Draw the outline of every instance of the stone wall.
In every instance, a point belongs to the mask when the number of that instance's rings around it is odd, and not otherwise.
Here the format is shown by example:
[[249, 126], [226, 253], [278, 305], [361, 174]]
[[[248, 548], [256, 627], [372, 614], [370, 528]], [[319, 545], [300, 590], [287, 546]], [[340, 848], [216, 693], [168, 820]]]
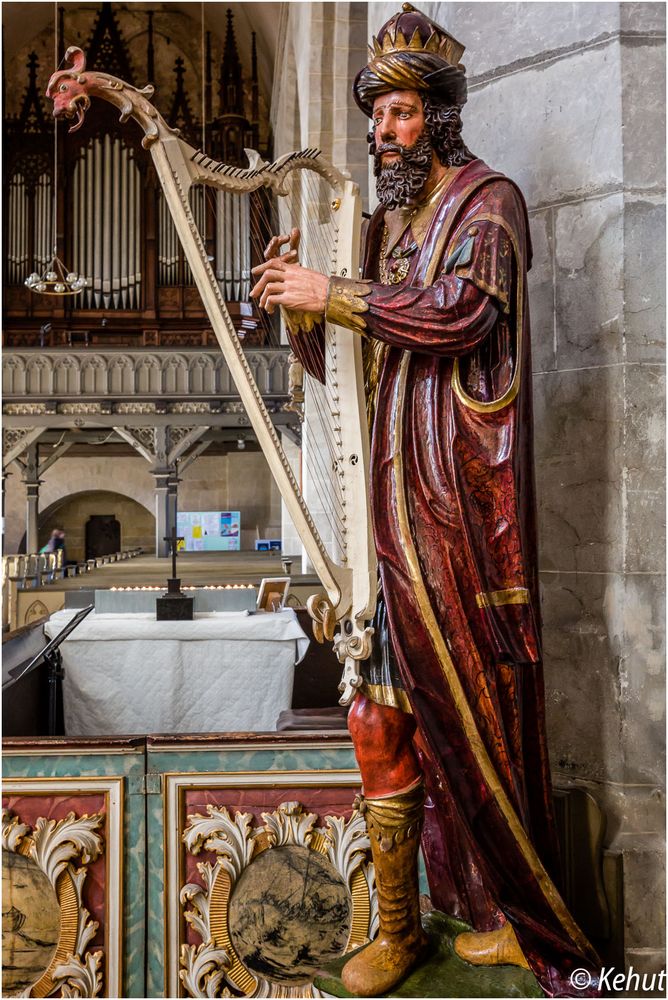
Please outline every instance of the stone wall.
[[256, 537], [277, 539], [281, 537], [281, 508], [280, 495], [268, 470], [265, 458], [261, 452], [246, 451], [233, 453], [223, 456], [203, 456], [194, 462], [184, 471], [182, 481], [179, 485], [179, 509], [184, 511], [213, 510], [239, 510], [241, 514], [241, 549], [253, 550]]

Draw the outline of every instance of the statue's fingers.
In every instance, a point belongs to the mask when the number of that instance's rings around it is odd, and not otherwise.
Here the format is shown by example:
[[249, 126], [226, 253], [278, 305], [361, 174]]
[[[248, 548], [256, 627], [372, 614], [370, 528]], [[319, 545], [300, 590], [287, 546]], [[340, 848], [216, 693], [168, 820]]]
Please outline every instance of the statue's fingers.
[[275, 272], [265, 271], [259, 278], [250, 293], [252, 298], [257, 298], [262, 294], [270, 280], [276, 280], [276, 278], [281, 276]]
[[260, 307], [267, 309], [268, 305], [274, 306], [279, 300], [284, 290], [284, 286], [282, 282], [271, 281], [266, 284], [260, 299]]
[[273, 236], [270, 240], [265, 250], [264, 255], [266, 261], [279, 256], [281, 247], [289, 243], [292, 235], [281, 234], [277, 236]]
[[301, 233], [299, 228], [295, 227], [291, 231], [289, 238], [289, 244], [291, 250], [297, 252], [299, 247], [301, 237]]
[[287, 262], [283, 256], [278, 256], [269, 259], [260, 264], [257, 265], [253, 268], [251, 273], [256, 276], [262, 275], [269, 270], [273, 270], [279, 272], [284, 269]]

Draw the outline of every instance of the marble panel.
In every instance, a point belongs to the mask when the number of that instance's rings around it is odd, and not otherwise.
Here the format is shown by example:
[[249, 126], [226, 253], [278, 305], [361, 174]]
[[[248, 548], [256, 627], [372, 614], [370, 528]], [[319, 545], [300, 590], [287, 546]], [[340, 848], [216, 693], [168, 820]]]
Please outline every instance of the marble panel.
[[626, 356], [629, 361], [665, 362], [665, 337], [666, 291], [665, 277], [666, 251], [665, 206], [645, 200], [630, 200], [627, 196], [624, 215], [624, 272]]
[[575, 52], [565, 59], [501, 78], [471, 91], [464, 113], [464, 139], [470, 148], [496, 169], [500, 169], [519, 184], [531, 209], [618, 188], [623, 179], [619, 105], [620, 67], [619, 46], [609, 45]]
[[[666, 909], [665, 878], [665, 851], [658, 837], [643, 850], [642, 841], [633, 848], [624, 852], [624, 914], [625, 948], [665, 948]], [[641, 973], [647, 971], [643, 962], [639, 960], [633, 968]]]
[[624, 155], [624, 182], [626, 188], [646, 188], [657, 187], [665, 189], [666, 153], [665, 110], [666, 105], [665, 40], [653, 40], [648, 43], [641, 39], [623, 38], [621, 49], [622, 119]]
[[[450, 31], [466, 48], [463, 60], [470, 75], [474, 77], [491, 72], [497, 68], [544, 58], [545, 54], [572, 48], [596, 38], [605, 37], [619, 29], [619, 5], [615, 3], [489, 3], [459, 3], [429, 2], [419, 4], [420, 10]], [[369, 3], [369, 31], [374, 33], [398, 8], [395, 2]]]
[[559, 368], [577, 368], [601, 364], [613, 364], [623, 359], [623, 319], [624, 315], [623, 280], [623, 198], [621, 194], [555, 208], [556, 316], [557, 360]]
[[556, 359], [554, 329], [554, 275], [553, 252], [553, 210], [533, 214], [530, 220], [531, 237], [533, 249], [533, 260], [528, 279], [532, 342], [532, 365], [534, 371], [547, 371], [556, 369]]
[[625, 463], [628, 489], [639, 491], [661, 491], [665, 483], [665, 368], [659, 365], [631, 364], [625, 368], [625, 393], [626, 399], [625, 422]]
[[625, 580], [621, 613], [623, 629], [623, 651], [620, 673], [624, 696], [621, 707], [623, 740], [625, 755], [625, 781], [632, 783], [651, 782], [661, 789], [665, 778], [665, 730], [666, 718], [665, 673], [665, 588], [663, 579], [660, 575], [630, 574]]
[[666, 559], [665, 540], [666, 536], [665, 525], [666, 497], [664, 490], [628, 490], [626, 494], [626, 528], [625, 567], [628, 573], [640, 573], [661, 574], [665, 572]]
[[145, 923], [144, 900], [145, 872], [145, 807], [144, 784], [145, 761], [142, 743], [134, 748], [127, 747], [122, 754], [96, 751], [93, 745], [88, 753], [47, 753], [41, 745], [32, 754], [12, 754], [9, 748], [3, 753], [3, 773], [5, 778], [41, 778], [112, 777], [123, 776], [125, 780], [123, 836], [124, 852], [122, 869], [124, 874], [123, 891], [124, 924], [123, 935], [123, 968], [124, 996], [133, 997], [158, 994], [147, 994], [145, 984]]
[[165, 833], [164, 799], [159, 776], [166, 773], [209, 773], [213, 776], [228, 772], [252, 773], [257, 772], [352, 770], [357, 768], [351, 742], [342, 735], [343, 746], [327, 746], [325, 741], [312, 740], [310, 747], [297, 744], [256, 748], [246, 745], [228, 748], [208, 748], [204, 740], [199, 750], [196, 739], [188, 739], [186, 748], [180, 748], [177, 740], [166, 745], [149, 743], [147, 757], [147, 887], [147, 967], [146, 996], [164, 996], [167, 971], [165, 967], [165, 892], [175, 892], [174, 886], [164, 885], [164, 855]]
[[551, 372], [534, 376], [535, 446], [540, 564], [544, 570], [574, 570], [599, 572], [621, 570], [623, 553], [621, 484], [623, 452], [623, 373], [621, 367]]
[[620, 26], [622, 31], [627, 32], [653, 33], [666, 34], [666, 8], [663, 2], [625, 2], [620, 4]]
[[570, 777], [584, 777], [598, 781], [618, 781], [622, 779], [624, 759], [621, 737], [620, 694], [618, 671], [621, 646], [621, 623], [615, 624], [616, 608], [622, 586], [621, 578], [613, 574], [567, 573], [541, 573], [541, 579], [544, 626], [543, 631], [548, 742], [552, 769]]

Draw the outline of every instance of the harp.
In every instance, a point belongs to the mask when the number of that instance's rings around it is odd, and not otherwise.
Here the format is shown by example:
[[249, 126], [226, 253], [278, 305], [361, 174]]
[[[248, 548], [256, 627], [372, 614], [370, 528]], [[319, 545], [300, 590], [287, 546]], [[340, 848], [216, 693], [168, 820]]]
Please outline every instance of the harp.
[[[71, 130], [79, 128], [93, 96], [117, 106], [122, 123], [132, 117], [144, 131], [142, 146], [150, 151], [173, 223], [212, 327], [252, 427], [299, 537], [325, 591], [309, 598], [308, 606], [317, 639], [332, 641], [343, 668], [340, 704], [349, 704], [360, 682], [359, 662], [370, 655], [376, 595], [376, 563], [368, 499], [369, 448], [363, 376], [361, 339], [351, 331], [325, 323], [325, 385], [312, 384], [309, 389], [315, 446], [310, 451], [321, 472], [311, 480], [322, 485], [318, 496], [305, 498], [290, 465], [236, 333], [218, 278], [211, 267], [191, 204], [191, 191], [198, 186], [241, 196], [264, 190], [278, 199], [280, 220], [291, 220], [287, 228], [309, 221], [300, 249], [300, 261], [328, 274], [357, 275], [361, 210], [358, 186], [311, 149], [286, 155], [270, 165], [248, 150], [249, 169], [235, 168], [212, 160], [185, 142], [149, 101], [154, 88], [138, 89], [110, 75], [86, 69], [83, 50], [71, 46], [65, 56], [66, 69], [53, 73], [46, 94], [54, 101], [54, 115], [77, 119]], [[302, 218], [296, 221], [293, 214], [299, 207]]]

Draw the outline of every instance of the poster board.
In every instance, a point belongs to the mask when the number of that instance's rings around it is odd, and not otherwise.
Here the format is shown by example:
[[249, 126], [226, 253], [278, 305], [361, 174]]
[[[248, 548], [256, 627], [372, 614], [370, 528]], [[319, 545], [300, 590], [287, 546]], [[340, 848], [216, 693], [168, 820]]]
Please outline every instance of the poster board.
[[193, 552], [200, 551], [240, 551], [240, 511], [178, 511], [177, 516], [177, 551]]

